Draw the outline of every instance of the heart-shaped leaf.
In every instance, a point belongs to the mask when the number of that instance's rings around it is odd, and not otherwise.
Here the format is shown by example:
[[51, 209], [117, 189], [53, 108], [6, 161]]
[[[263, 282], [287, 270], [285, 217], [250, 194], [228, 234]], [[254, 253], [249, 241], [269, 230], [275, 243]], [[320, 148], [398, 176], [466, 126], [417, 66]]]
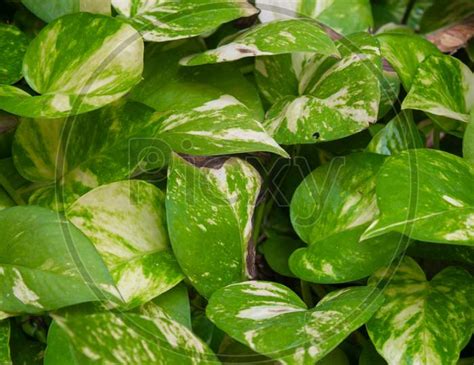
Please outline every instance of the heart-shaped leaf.
[[37, 313], [85, 302], [110, 299], [110, 294], [117, 295], [113, 281], [102, 260], [89, 240], [76, 228], [56, 213], [40, 207], [29, 206], [27, 207], [14, 207], [0, 211], [0, 227], [1, 257], [0, 270], [2, 277], [0, 289], [0, 310], [11, 313]]
[[399, 153], [404, 150], [418, 148], [422, 148], [424, 144], [421, 136], [413, 120], [412, 112], [406, 111], [399, 114], [395, 117], [381, 130], [374, 136], [367, 147], [367, 151], [386, 155], [390, 155]]
[[338, 52], [333, 42], [325, 32], [316, 22], [308, 20], [292, 19], [272, 22], [258, 25], [232, 39], [229, 43], [223, 44], [216, 49], [183, 58], [181, 64], [188, 66], [232, 61], [246, 57], [281, 54], [297, 52], [315, 52], [325, 55], [333, 55], [337, 56]]
[[415, 261], [409, 257], [405, 257], [401, 263], [387, 269], [381, 269], [370, 278], [368, 285], [381, 288], [387, 300], [367, 324], [367, 330], [377, 350], [390, 365], [427, 364], [456, 364], [461, 350], [470, 338], [472, 331], [472, 295], [474, 288], [472, 276], [466, 271], [460, 268], [450, 267], [437, 274], [431, 281], [427, 281], [425, 274]]
[[217, 358], [207, 346], [187, 328], [174, 320], [162, 310], [157, 310], [153, 318], [130, 313], [118, 314], [110, 312], [87, 315], [71, 315], [64, 317], [54, 316], [55, 321], [60, 328], [63, 336], [67, 336], [76, 351], [80, 353], [85, 362], [80, 364], [95, 364], [99, 358], [103, 363], [124, 364], [196, 364], [217, 362]]
[[[249, 109], [232, 96], [224, 95], [217, 99], [212, 100], [190, 110], [173, 113], [161, 123], [157, 137], [166, 143], [173, 151], [196, 155], [217, 155], [248, 152], [263, 151], [275, 153], [285, 157], [289, 155], [269, 136], [263, 127], [251, 114]], [[161, 114], [157, 116], [162, 119]]]
[[376, 39], [365, 34], [357, 34], [337, 44], [343, 59], [337, 61], [333, 58], [316, 55], [312, 61], [308, 61], [300, 77], [299, 93], [304, 95], [298, 97], [292, 96], [281, 99], [274, 104], [267, 114], [264, 123], [265, 127], [278, 143], [287, 144], [313, 143], [319, 141], [328, 141], [348, 136], [367, 128], [371, 123], [375, 123], [377, 119], [380, 96], [380, 85], [378, 79], [381, 68], [381, 60]]
[[23, 59], [28, 43], [28, 39], [26, 35], [16, 27], [12, 25], [0, 24], [0, 48], [2, 51], [0, 54], [0, 84], [13, 84], [22, 78], [22, 65]]
[[154, 0], [145, 2], [138, 0], [112, 0], [112, 3], [116, 10], [124, 16], [129, 18], [129, 22], [138, 30], [141, 32], [146, 41], [160, 42], [197, 36], [212, 31], [222, 24], [243, 17], [248, 17], [258, 13], [256, 9], [246, 1], [224, 0], [190, 0], [184, 1]]
[[403, 102], [402, 109], [414, 109], [419, 110], [439, 116], [446, 117], [464, 122], [469, 122], [470, 118], [469, 114], [474, 104], [474, 77], [472, 71], [460, 61], [450, 56], [444, 55], [431, 55], [424, 60], [418, 68], [410, 90]]
[[248, 163], [236, 158], [229, 159], [219, 168], [196, 167], [174, 154], [168, 178], [166, 205], [169, 234], [174, 253], [184, 273], [201, 294], [208, 297], [216, 290], [228, 284], [240, 281], [250, 276], [246, 265], [253, 265], [253, 249], [249, 244], [251, 236], [253, 212], [261, 184], [261, 178], [257, 171]]
[[179, 267], [169, 247], [168, 237], [166, 229], [165, 204], [164, 194], [157, 187], [140, 180], [129, 180], [101, 186], [85, 194], [69, 207], [67, 211], [67, 218], [89, 238], [103, 258], [127, 307], [131, 308], [145, 303], [171, 288], [181, 281], [183, 276]]
[[148, 153], [155, 152], [162, 157], [156, 162], [157, 166], [164, 165], [165, 151], [153, 147], [158, 142], [154, 139], [160, 124], [160, 119], [151, 118], [153, 110], [141, 104], [118, 102], [104, 108], [72, 118], [44, 120], [40, 119], [24, 119], [15, 136], [13, 151], [15, 164], [21, 174], [29, 180], [49, 185], [33, 195], [31, 202], [60, 207], [62, 203], [71, 204], [81, 195], [98, 186], [126, 178], [142, 165], [142, 160], [147, 159]]
[[366, 287], [357, 287], [336, 291], [327, 295], [315, 308], [307, 310], [306, 306], [296, 294], [281, 284], [261, 281], [250, 281], [227, 286], [217, 291], [212, 295], [206, 310], [207, 315], [216, 325], [238, 341], [248, 346], [253, 350], [291, 365], [313, 364], [331, 351], [353, 331], [365, 323], [379, 307], [384, 300], [379, 291]]
[[283, 19], [301, 17], [311, 17], [326, 25], [335, 31], [344, 34], [350, 34], [361, 31], [366, 31], [373, 27], [373, 22], [370, 2], [367, 0], [334, 0], [330, 1], [320, 0], [309, 1], [303, 0], [284, 1], [280, 0], [256, 0], [256, 6], [262, 10], [259, 17], [262, 22], [266, 22], [278, 19]]
[[143, 40], [131, 26], [111, 17], [86, 13], [80, 13], [61, 17], [44, 28], [30, 44], [26, 52], [23, 64], [24, 77], [32, 89], [42, 95], [32, 96], [18, 89], [15, 94], [11, 89], [8, 94], [3, 90], [0, 94], [0, 108], [17, 115], [32, 117], [54, 118], [82, 113], [99, 108], [120, 98], [140, 81], [143, 65]]
[[158, 111], [166, 112], [171, 110], [178, 111], [191, 109], [227, 94], [233, 96], [248, 107], [259, 121], [263, 119], [263, 108], [257, 91], [254, 85], [245, 78], [237, 67], [230, 63], [224, 63], [217, 65], [208, 65], [197, 67], [185, 67], [179, 65], [179, 61], [182, 57], [205, 50], [203, 43], [197, 38], [167, 43], [156, 43], [147, 45], [145, 53], [143, 81], [132, 90], [130, 97], [153, 108]]
[[80, 12], [98, 13], [99, 14], [110, 15], [111, 11], [111, 0], [44, 0], [40, 1], [32, 0], [20, 0], [30, 11], [43, 20], [47, 22], [50, 22], [64, 15]]
[[357, 280], [369, 275], [380, 267], [388, 264], [399, 252], [404, 245], [401, 235], [395, 234], [386, 235], [363, 243], [359, 242], [361, 235], [378, 214], [375, 192], [376, 175], [384, 160], [383, 156], [365, 153], [361, 153], [335, 159], [330, 163], [319, 167], [306, 177], [294, 193], [290, 208], [290, 212], [293, 226], [299, 235], [310, 247], [295, 250], [289, 261], [290, 269], [296, 276], [311, 282], [334, 283]]
[[441, 56], [441, 52], [430, 42], [418, 35], [397, 32], [388, 32], [377, 35], [382, 55], [390, 64], [397, 73], [406, 91], [410, 90], [414, 78], [419, 65], [424, 59], [433, 54]]
[[474, 245], [474, 197], [472, 193], [472, 182], [474, 178], [474, 167], [464, 159], [445, 152], [425, 149], [417, 149], [405, 151], [387, 159], [380, 171], [377, 180], [377, 203], [382, 215], [371, 225], [363, 235], [363, 239], [377, 236], [390, 231], [400, 232], [418, 240], [430, 242]]

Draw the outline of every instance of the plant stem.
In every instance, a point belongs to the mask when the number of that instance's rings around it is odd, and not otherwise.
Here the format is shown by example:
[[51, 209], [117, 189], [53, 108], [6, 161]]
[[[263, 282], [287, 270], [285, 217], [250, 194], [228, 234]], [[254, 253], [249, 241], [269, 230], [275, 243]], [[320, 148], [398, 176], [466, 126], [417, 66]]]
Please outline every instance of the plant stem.
[[432, 130], [433, 136], [433, 148], [439, 150], [440, 148], [440, 133], [441, 133], [439, 129], [435, 127], [433, 127], [433, 132]]
[[308, 307], [309, 308], [311, 308], [315, 305], [314, 304], [312, 296], [311, 288], [309, 283], [303, 280], [300, 280], [301, 289], [303, 301], [305, 302]]
[[410, 15], [411, 12], [416, 2], [416, 0], [410, 0], [408, 4], [402, 19], [401, 22], [401, 24], [406, 24]]
[[323, 286], [319, 284], [314, 284], [310, 286], [312, 287], [312, 288], [318, 296], [318, 297], [322, 299], [327, 293]]
[[254, 228], [252, 237], [255, 247], [256, 247], [259, 241], [260, 234], [261, 228], [265, 214], [265, 207], [267, 202], [262, 202], [257, 208], [255, 213]]

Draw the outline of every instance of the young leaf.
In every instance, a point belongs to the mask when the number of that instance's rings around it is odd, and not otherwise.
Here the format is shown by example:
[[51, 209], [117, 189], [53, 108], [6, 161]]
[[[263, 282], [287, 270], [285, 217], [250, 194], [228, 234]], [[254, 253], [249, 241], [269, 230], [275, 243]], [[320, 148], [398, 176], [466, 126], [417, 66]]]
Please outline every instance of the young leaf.
[[21, 0], [22, 3], [34, 14], [46, 22], [50, 22], [64, 15], [81, 12], [97, 13], [107, 15], [111, 15], [111, 5], [110, 0], [44, 0], [40, 1], [32, 0]]
[[460, 61], [450, 56], [442, 55], [431, 55], [424, 60], [418, 68], [410, 90], [403, 102], [402, 109], [412, 109], [419, 110], [439, 116], [446, 117], [464, 122], [469, 122], [469, 114], [474, 104], [474, 77], [472, 71]]
[[408, 92], [410, 89], [418, 67], [423, 60], [431, 55], [441, 55], [441, 52], [430, 42], [418, 35], [403, 33], [388, 32], [376, 35], [379, 42], [382, 55], [390, 64], [397, 73], [405, 90]]
[[337, 291], [328, 295], [314, 308], [309, 310], [297, 295], [285, 286], [276, 283], [260, 281], [250, 281], [227, 286], [215, 292], [210, 299], [206, 312], [208, 316], [216, 325], [238, 341], [248, 346], [253, 350], [291, 365], [313, 364], [321, 359], [346, 338], [349, 334], [367, 321], [380, 306], [383, 301], [379, 291], [366, 287], [356, 287]]
[[320, 54], [337, 56], [338, 52], [333, 42], [321, 27], [316, 22], [308, 20], [291, 19], [289, 20], [284, 20], [258, 25], [232, 39], [229, 43], [223, 44], [216, 49], [183, 58], [180, 62], [184, 65], [188, 66], [231, 61], [237, 60], [246, 57], [283, 54], [297, 52], [316, 52]]
[[460, 268], [450, 267], [437, 274], [431, 281], [427, 281], [425, 274], [415, 261], [409, 257], [405, 257], [401, 263], [387, 269], [381, 269], [370, 278], [368, 285], [381, 288], [387, 300], [367, 324], [367, 330], [377, 350], [390, 365], [427, 364], [456, 364], [461, 350], [470, 338], [472, 329], [472, 310], [471, 306], [474, 289], [472, 277], [468, 272]]
[[304, 246], [304, 245], [300, 240], [296, 240], [289, 237], [281, 236], [274, 236], [276, 237], [271, 237], [258, 246], [260, 252], [263, 253], [266, 261], [272, 270], [282, 275], [290, 277], [295, 277], [289, 267], [288, 261], [292, 253], [296, 250]]
[[253, 249], [249, 244], [252, 228], [252, 216], [261, 184], [261, 178], [257, 171], [248, 163], [236, 158], [229, 159], [219, 168], [198, 168], [177, 155], [173, 155], [168, 180], [166, 203], [167, 219], [170, 238], [174, 253], [183, 271], [200, 294], [208, 297], [216, 290], [228, 284], [240, 281], [250, 276], [247, 265], [252, 265]]
[[99, 108], [120, 98], [140, 81], [143, 65], [143, 41], [138, 33], [130, 26], [114, 18], [86, 13], [80, 13], [61, 17], [44, 28], [28, 47], [23, 63], [24, 76], [30, 87], [42, 96], [31, 96], [22, 90], [13, 88], [0, 90], [0, 108], [14, 114], [29, 117], [54, 118], [82, 113]]
[[422, 138], [413, 120], [412, 112], [408, 111], [400, 113], [395, 117], [381, 130], [374, 136], [367, 147], [367, 151], [386, 155], [390, 155], [399, 153], [404, 150], [418, 148], [422, 148], [424, 145]]
[[336, 159], [330, 163], [319, 167], [306, 177], [294, 193], [290, 208], [290, 212], [293, 226], [298, 234], [310, 247], [297, 249], [291, 256], [289, 263], [290, 269], [296, 276], [308, 281], [323, 283], [336, 283], [356, 280], [368, 276], [380, 267], [388, 264], [398, 254], [405, 244], [401, 235], [391, 234], [362, 243], [359, 242], [361, 235], [378, 214], [375, 192], [376, 175], [385, 160], [383, 156], [365, 153], [359, 153]]
[[380, 99], [380, 87], [377, 74], [381, 71], [381, 60], [376, 39], [365, 34], [357, 34], [338, 44], [342, 59], [338, 61], [332, 58], [325, 58], [317, 54], [312, 61], [308, 61], [300, 77], [299, 93], [303, 95], [298, 97], [291, 96], [281, 99], [275, 103], [266, 115], [264, 126], [279, 144], [289, 144], [312, 143], [319, 141], [328, 141], [345, 137], [358, 132], [366, 128], [377, 120], [378, 110]]
[[165, 197], [161, 190], [150, 184], [140, 180], [131, 180], [118, 182], [101, 186], [85, 194], [69, 207], [66, 214], [70, 221], [89, 238], [103, 258], [127, 307], [132, 308], [147, 302], [181, 282], [183, 275], [169, 247], [168, 237], [166, 229], [165, 205]]
[[310, 17], [319, 21], [337, 32], [344, 34], [350, 34], [361, 31], [367, 31], [373, 27], [373, 22], [370, 2], [367, 0], [334, 0], [330, 1], [320, 0], [311, 1], [301, 0], [294, 0], [290, 2], [283, 0], [256, 0], [256, 6], [262, 10], [259, 17], [262, 22], [266, 22], [278, 19], [301, 17], [305, 18]]
[[472, 193], [472, 182], [474, 178], [474, 167], [463, 159], [445, 152], [425, 149], [418, 149], [405, 151], [386, 160], [377, 177], [377, 203], [382, 215], [367, 229], [362, 239], [374, 237], [390, 231], [395, 231], [403, 233], [415, 239], [429, 242], [468, 245], [474, 245], [474, 197]]
[[15, 164], [21, 174], [29, 180], [49, 185], [34, 195], [29, 202], [58, 207], [64, 202], [67, 206], [75, 201], [81, 195], [98, 186], [126, 178], [142, 165], [142, 160], [146, 159], [149, 148], [162, 156], [161, 161], [157, 161], [157, 165], [163, 165], [165, 156], [169, 151], [160, 149], [158, 145], [152, 148], [158, 142], [154, 139], [160, 124], [160, 120], [151, 118], [153, 110], [137, 103], [118, 102], [104, 108], [72, 118], [44, 120], [40, 119], [25, 119], [19, 127], [15, 136], [13, 151]]
[[181, 1], [159, 0], [146, 1], [136, 0], [112, 0], [112, 3], [116, 10], [125, 17], [129, 18], [129, 22], [138, 30], [142, 33], [145, 40], [155, 42], [162, 42], [184, 38], [194, 37], [215, 30], [220, 25], [242, 17], [248, 17], [258, 13], [256, 9], [246, 1], [232, 0], [193, 0]]
[[55, 321], [68, 337], [75, 349], [87, 360], [84, 364], [93, 364], [99, 360], [105, 363], [122, 364], [126, 365], [131, 364], [193, 364], [217, 362], [216, 358], [209, 348], [187, 328], [174, 320], [163, 311], [156, 311], [154, 318], [129, 313], [123, 314], [117, 314], [110, 312], [88, 315], [72, 315], [64, 317], [55, 316]]
[[0, 241], [4, 243], [0, 248], [2, 260], [0, 267], [2, 278], [0, 289], [0, 310], [12, 313], [37, 313], [85, 302], [110, 299], [110, 294], [117, 295], [112, 279], [102, 260], [88, 239], [76, 228], [56, 213], [40, 207], [28, 206], [30, 207], [14, 207], [0, 211]]
[[[217, 155], [261, 151], [276, 153], [284, 157], [288, 157], [287, 153], [269, 136], [261, 124], [253, 118], [248, 108], [230, 95], [223, 95], [218, 98], [207, 102], [190, 110], [173, 113], [161, 123], [157, 137], [166, 143], [173, 151], [195, 155]], [[162, 118], [162, 114], [158, 113], [157, 117]]]
[[26, 35], [16, 27], [12, 25], [0, 24], [0, 48], [2, 51], [0, 54], [0, 84], [13, 84], [20, 80], [22, 76], [22, 65], [23, 59], [28, 43], [28, 39]]

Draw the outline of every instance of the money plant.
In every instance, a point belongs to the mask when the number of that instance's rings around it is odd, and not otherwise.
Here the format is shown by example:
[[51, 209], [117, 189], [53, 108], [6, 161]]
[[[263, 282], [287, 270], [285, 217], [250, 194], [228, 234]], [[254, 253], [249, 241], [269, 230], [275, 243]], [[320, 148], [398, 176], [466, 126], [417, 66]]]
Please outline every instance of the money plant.
[[473, 365], [474, 342], [470, 340], [474, 327], [474, 44], [474, 3], [470, 0], [93, 0], [1, 0], [0, 5], [0, 364], [24, 365], [144, 364], [171, 365], [192, 364], [383, 365]]

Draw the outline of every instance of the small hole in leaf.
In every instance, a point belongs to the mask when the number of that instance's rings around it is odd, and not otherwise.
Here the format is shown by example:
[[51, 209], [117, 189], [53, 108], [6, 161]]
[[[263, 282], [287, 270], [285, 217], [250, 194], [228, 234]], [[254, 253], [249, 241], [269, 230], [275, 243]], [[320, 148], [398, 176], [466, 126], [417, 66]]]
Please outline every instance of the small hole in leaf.
[[312, 136], [317, 139], [320, 138], [320, 133], [319, 132], [315, 132], [315, 134], [314, 132]]

